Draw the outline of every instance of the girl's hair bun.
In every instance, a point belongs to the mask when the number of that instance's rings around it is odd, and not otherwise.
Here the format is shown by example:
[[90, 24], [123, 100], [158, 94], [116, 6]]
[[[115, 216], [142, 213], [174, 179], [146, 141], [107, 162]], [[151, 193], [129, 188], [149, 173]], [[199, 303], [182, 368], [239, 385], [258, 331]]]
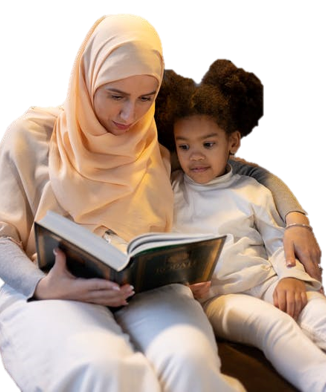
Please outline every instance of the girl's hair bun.
[[212, 64], [199, 85], [189, 78], [184, 78], [172, 70], [165, 70], [160, 91], [156, 100], [155, 120], [157, 125], [159, 142], [165, 146], [171, 151], [175, 149], [173, 131], [174, 123], [178, 120], [193, 115], [206, 115], [214, 118], [217, 124], [228, 134], [238, 130], [244, 136], [248, 135], [257, 124], [263, 113], [263, 85], [255, 75], [235, 66], [230, 60], [217, 60]]
[[263, 115], [263, 86], [260, 80], [254, 74], [237, 67], [230, 60], [216, 60], [210, 67], [200, 83], [203, 85], [209, 85], [218, 89], [229, 103], [232, 116], [237, 129], [241, 132], [242, 136], [248, 135], [257, 124], [258, 126], [258, 121]]

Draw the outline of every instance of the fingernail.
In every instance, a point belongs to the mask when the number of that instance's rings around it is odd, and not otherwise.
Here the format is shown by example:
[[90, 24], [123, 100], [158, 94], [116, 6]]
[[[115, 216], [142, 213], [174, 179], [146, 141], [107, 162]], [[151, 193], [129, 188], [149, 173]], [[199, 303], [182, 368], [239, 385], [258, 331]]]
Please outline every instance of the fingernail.
[[115, 285], [111, 287], [113, 288], [112, 289], [116, 291], [120, 291], [120, 286]]
[[290, 261], [286, 261], [286, 266], [288, 267], [292, 267], [295, 265]]
[[134, 295], [135, 293], [135, 291], [131, 291], [128, 295], [128, 297], [130, 297]]
[[56, 248], [53, 249], [53, 253], [56, 257], [58, 253]]

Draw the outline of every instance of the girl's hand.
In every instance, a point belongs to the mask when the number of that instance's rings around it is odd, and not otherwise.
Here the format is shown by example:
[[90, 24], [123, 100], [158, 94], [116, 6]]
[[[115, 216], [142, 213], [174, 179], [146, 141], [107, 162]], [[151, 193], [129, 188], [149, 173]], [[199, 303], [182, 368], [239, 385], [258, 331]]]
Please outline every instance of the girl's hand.
[[[312, 231], [305, 227], [295, 226], [285, 230], [283, 241], [287, 266], [290, 267], [295, 266], [295, 258], [297, 258], [304, 266], [307, 273], [312, 277], [322, 282], [322, 270], [320, 266], [321, 258], [321, 251], [316, 239]], [[300, 213], [293, 212], [287, 215], [287, 224], [296, 223], [301, 223], [309, 225], [309, 221], [307, 217]]]
[[113, 282], [103, 279], [88, 279], [78, 278], [74, 276], [67, 270], [65, 254], [61, 250], [57, 249], [55, 251], [56, 256], [54, 266], [44, 278], [40, 280], [36, 288], [34, 295], [35, 299], [61, 299], [72, 300], [114, 307], [127, 305], [127, 298], [134, 294], [133, 287], [129, 285], [120, 286]]
[[189, 287], [191, 290], [193, 294], [195, 299], [198, 299], [206, 297], [208, 295], [211, 284], [210, 280], [209, 282], [203, 282], [191, 285], [189, 285]]
[[307, 299], [305, 283], [303, 281], [293, 278], [285, 278], [280, 280], [273, 293], [274, 305], [280, 309], [288, 314], [295, 319], [297, 319], [301, 311], [307, 303]]

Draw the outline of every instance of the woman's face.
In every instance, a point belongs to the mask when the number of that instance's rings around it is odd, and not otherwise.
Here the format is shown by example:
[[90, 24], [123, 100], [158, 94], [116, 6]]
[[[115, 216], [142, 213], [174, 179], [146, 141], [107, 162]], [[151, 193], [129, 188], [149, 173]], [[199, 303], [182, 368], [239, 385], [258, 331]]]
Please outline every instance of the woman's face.
[[108, 132], [114, 135], [118, 136], [128, 131], [149, 109], [153, 103], [158, 87], [158, 82], [156, 78], [148, 75], [137, 75], [109, 83], [102, 86], [97, 89], [94, 96], [94, 110], [99, 121]]

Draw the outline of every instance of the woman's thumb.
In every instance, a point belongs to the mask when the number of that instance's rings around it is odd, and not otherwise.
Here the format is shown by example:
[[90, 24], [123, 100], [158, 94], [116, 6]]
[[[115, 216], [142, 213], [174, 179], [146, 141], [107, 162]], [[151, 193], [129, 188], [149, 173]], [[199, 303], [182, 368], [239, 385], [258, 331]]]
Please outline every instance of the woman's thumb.
[[66, 257], [64, 252], [58, 248], [54, 248], [53, 251], [53, 252], [55, 256], [55, 263], [53, 268], [59, 269], [62, 270], [66, 270]]
[[287, 267], [294, 267], [296, 264], [296, 259], [293, 246], [292, 243], [290, 246], [285, 244], [284, 245], [284, 249], [286, 264]]

